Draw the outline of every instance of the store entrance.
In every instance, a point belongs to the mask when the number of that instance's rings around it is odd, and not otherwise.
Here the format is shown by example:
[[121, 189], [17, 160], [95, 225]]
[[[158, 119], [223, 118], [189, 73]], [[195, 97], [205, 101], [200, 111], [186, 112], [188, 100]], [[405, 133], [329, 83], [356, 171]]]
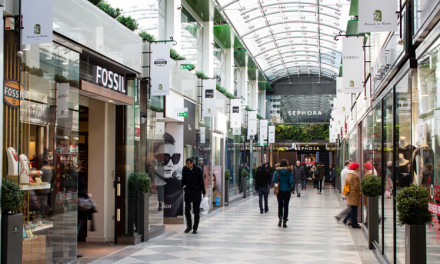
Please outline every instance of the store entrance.
[[[96, 100], [89, 97], [80, 96], [79, 117], [78, 150], [78, 196], [86, 198], [89, 197], [96, 203], [96, 213], [84, 212], [78, 206], [78, 215], [77, 236], [78, 242], [114, 242], [115, 212], [115, 190], [114, 186], [115, 176], [115, 133], [116, 105], [100, 100]], [[82, 243], [78, 243], [78, 253], [82, 254], [85, 248]]]

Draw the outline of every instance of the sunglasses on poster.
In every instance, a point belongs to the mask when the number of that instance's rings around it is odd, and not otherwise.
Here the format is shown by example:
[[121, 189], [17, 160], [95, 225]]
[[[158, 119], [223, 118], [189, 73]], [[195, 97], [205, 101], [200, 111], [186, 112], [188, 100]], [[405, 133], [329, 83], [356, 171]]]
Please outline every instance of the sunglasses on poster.
[[167, 165], [168, 164], [171, 159], [174, 165], [178, 164], [180, 160], [181, 154], [177, 153], [175, 153], [172, 155], [171, 155], [167, 153], [162, 153], [164, 154], [160, 154], [156, 155], [156, 157], [158, 160], [162, 160], [163, 157], [163, 165]]

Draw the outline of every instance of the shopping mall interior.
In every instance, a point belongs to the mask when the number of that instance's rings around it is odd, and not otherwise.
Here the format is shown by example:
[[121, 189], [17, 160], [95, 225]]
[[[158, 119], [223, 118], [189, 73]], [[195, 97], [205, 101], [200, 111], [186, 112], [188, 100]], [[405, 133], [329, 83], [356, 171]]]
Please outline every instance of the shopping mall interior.
[[1, 264], [137, 263], [318, 263], [409, 264], [440, 263], [440, 166], [440, 57], [440, 1], [427, 0], [131, 0], [1, 0], [0, 78], [4, 80], [4, 100], [0, 100], [1, 134]]

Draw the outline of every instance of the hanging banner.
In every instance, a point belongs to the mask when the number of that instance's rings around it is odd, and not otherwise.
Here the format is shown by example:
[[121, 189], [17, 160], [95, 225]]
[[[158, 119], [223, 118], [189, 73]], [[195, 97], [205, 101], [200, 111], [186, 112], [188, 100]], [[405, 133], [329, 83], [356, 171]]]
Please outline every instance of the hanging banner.
[[398, 20], [396, 12], [397, 10], [397, 1], [389, 0], [385, 1], [381, 0], [359, 0], [358, 7], [359, 12], [358, 33], [366, 32], [364, 33], [375, 32], [386, 32], [395, 31], [398, 29], [397, 24], [397, 20]]
[[233, 128], [241, 128], [241, 112], [240, 105], [241, 107], [240, 99], [231, 99], [230, 119], [230, 127]]
[[248, 111], [248, 123], [247, 138], [250, 139], [250, 136], [255, 136], [257, 132], [257, 111]]
[[268, 144], [275, 143], [275, 126], [269, 126], [268, 129], [268, 143], [270, 143]]
[[53, 39], [53, 0], [21, 0], [22, 26], [22, 44], [31, 44], [48, 43], [52, 43]]
[[343, 89], [344, 93], [358, 93], [363, 91], [364, 62], [363, 49], [363, 37], [347, 37], [343, 39]]
[[69, 116], [68, 112], [69, 110], [69, 87], [70, 87], [69, 83], [57, 83], [57, 92], [56, 97], [57, 109], [57, 118], [68, 118]]
[[216, 112], [216, 103], [215, 96], [216, 84], [216, 80], [203, 80], [203, 87], [204, 85], [203, 92], [203, 96], [202, 100], [203, 104], [202, 106], [203, 112], [203, 117], [214, 117]]
[[232, 135], [236, 136], [234, 135], [236, 135], [240, 136], [241, 134], [241, 128], [232, 128]]
[[259, 145], [262, 146], [267, 145], [268, 129], [268, 125], [267, 120], [260, 120], [259, 125]]
[[203, 144], [205, 143], [206, 134], [206, 130], [205, 127], [200, 127], [200, 143]]
[[151, 96], [165, 96], [169, 94], [170, 88], [170, 42], [152, 42], [151, 45], [151, 58], [150, 67], [151, 89]]

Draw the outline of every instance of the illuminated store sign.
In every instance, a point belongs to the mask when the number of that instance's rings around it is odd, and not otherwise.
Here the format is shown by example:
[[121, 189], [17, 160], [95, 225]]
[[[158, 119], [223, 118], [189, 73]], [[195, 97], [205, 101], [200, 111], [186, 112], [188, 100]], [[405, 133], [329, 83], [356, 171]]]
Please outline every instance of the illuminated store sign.
[[320, 111], [303, 111], [299, 110], [297, 111], [287, 111], [287, 114], [290, 116], [321, 116], [322, 114], [322, 112]]
[[110, 89], [117, 92], [124, 94], [126, 94], [124, 78], [123, 76], [108, 70], [99, 66], [94, 66], [93, 73], [93, 82], [99, 85]]

